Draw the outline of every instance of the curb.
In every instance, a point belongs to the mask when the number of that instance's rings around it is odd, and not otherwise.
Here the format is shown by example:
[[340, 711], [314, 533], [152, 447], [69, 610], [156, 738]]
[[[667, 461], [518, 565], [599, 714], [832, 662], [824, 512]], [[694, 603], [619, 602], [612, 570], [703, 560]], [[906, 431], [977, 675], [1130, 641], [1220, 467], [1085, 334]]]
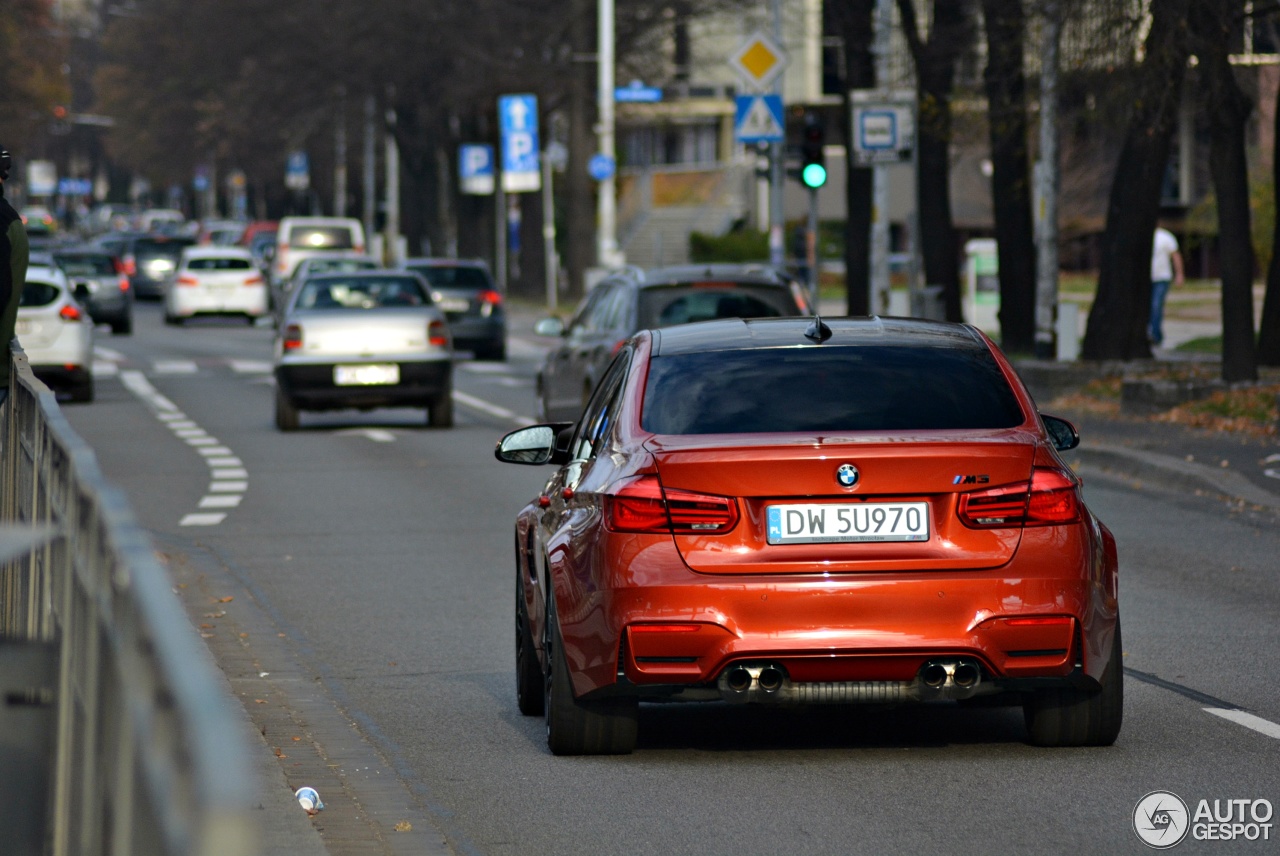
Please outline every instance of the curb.
[[1168, 488], [1190, 490], [1209, 490], [1261, 508], [1280, 512], [1280, 496], [1258, 486], [1239, 473], [1141, 449], [1093, 443], [1076, 449], [1074, 457], [1084, 468], [1143, 479]]

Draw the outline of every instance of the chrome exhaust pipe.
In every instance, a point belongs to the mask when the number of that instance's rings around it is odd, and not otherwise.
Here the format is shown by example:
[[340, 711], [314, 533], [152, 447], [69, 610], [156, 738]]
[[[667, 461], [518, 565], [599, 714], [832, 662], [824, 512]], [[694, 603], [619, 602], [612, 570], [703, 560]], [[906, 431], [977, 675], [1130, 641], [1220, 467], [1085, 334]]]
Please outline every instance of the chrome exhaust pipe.
[[772, 665], [766, 665], [761, 670], [757, 678], [757, 687], [766, 694], [775, 694], [783, 687], [786, 677], [784, 672], [779, 667]]
[[938, 662], [931, 662], [924, 665], [919, 674], [920, 679], [924, 686], [930, 689], [939, 690], [945, 686], [951, 676], [950, 671], [945, 664]]
[[963, 660], [955, 665], [952, 674], [952, 679], [957, 689], [968, 690], [977, 686], [981, 679], [981, 672], [977, 665], [971, 661]]
[[747, 693], [751, 688], [753, 681], [753, 677], [751, 673], [746, 667], [739, 665], [731, 668], [724, 673], [723, 680], [725, 688], [732, 693], [741, 695]]

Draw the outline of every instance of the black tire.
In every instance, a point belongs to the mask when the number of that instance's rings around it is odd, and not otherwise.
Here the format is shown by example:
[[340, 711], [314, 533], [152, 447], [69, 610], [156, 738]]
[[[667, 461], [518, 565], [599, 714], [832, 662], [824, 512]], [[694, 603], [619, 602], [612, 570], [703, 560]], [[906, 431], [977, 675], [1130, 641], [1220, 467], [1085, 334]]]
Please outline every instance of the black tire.
[[89, 403], [93, 401], [95, 396], [95, 389], [93, 379], [91, 375], [89, 378], [73, 387], [70, 392], [70, 399], [72, 402]]
[[117, 321], [111, 323], [112, 335], [128, 335], [132, 333], [132, 317]]
[[545, 667], [543, 672], [547, 744], [554, 755], [588, 755], [631, 754], [636, 746], [638, 723], [638, 701], [634, 698], [620, 698], [586, 701], [574, 697], [551, 591], [548, 589], [547, 617], [543, 635]]
[[495, 344], [476, 349], [475, 355], [478, 360], [489, 361], [505, 361], [507, 352], [505, 340]]
[[519, 564], [517, 560], [516, 598], [515, 613], [516, 683], [517, 707], [524, 716], [541, 716], [545, 710], [545, 692], [542, 668], [537, 655], [524, 599]]
[[1087, 746], [1108, 746], [1114, 743], [1121, 729], [1123, 714], [1123, 663], [1120, 625], [1117, 621], [1111, 656], [1102, 676], [1100, 690], [1065, 688], [1037, 691], [1024, 702], [1024, 715], [1029, 741], [1032, 745], [1050, 747]]
[[298, 429], [300, 422], [299, 410], [284, 391], [277, 386], [275, 400], [275, 425], [281, 431], [294, 431]]
[[426, 424], [431, 428], [451, 428], [454, 424], [454, 405], [450, 387], [441, 394], [428, 405]]
[[165, 323], [172, 326], [181, 326], [185, 323], [185, 319], [179, 316], [173, 315], [166, 311], [164, 318]]

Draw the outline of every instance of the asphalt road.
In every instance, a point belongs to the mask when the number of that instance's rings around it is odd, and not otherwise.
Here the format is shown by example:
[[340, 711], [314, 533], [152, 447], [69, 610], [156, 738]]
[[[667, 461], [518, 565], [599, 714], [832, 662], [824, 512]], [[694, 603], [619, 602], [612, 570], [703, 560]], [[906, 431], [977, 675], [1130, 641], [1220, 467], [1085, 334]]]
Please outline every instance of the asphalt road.
[[[501, 465], [491, 457], [496, 438], [531, 414], [539, 342], [517, 339], [507, 364], [460, 363], [457, 370], [458, 426], [428, 431], [415, 410], [303, 415], [303, 430], [284, 435], [273, 428], [269, 330], [219, 320], [166, 329], [154, 304], [139, 306], [134, 337], [101, 336], [97, 402], [64, 408], [74, 427], [96, 448], [106, 476], [124, 489], [174, 575], [175, 587], [245, 710], [259, 762], [264, 853], [632, 854], [1101, 853], [1147, 852], [1132, 828], [1135, 804], [1150, 791], [1171, 790], [1195, 813], [1199, 800], [1280, 800], [1280, 695], [1273, 669], [1280, 642], [1280, 525], [1207, 496], [1157, 490], [1099, 476], [1088, 480], [1087, 497], [1120, 542], [1127, 716], [1117, 745], [1106, 749], [1044, 750], [1026, 746], [1020, 711], [951, 706], [785, 710], [682, 705], [643, 708], [638, 751], [628, 757], [559, 759], [546, 752], [541, 720], [522, 717], [515, 709], [512, 666], [512, 520], [550, 471]], [[1271, 818], [1270, 841], [1182, 841], [1177, 852], [1276, 852], [1280, 818]], [[288, 797], [304, 783], [318, 789], [327, 808], [311, 820]]]

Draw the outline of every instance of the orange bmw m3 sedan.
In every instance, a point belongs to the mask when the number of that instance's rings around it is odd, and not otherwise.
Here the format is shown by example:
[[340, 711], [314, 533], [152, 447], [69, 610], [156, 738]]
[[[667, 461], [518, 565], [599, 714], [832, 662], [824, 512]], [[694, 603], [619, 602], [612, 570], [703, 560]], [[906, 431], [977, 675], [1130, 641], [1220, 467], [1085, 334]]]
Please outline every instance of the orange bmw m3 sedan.
[[1083, 502], [1079, 480], [1059, 455], [1080, 442], [1071, 423], [1040, 413], [1003, 353], [975, 327], [929, 320], [875, 318], [723, 320], [639, 333], [621, 349], [577, 422], [529, 426], [502, 437], [495, 452], [500, 461], [554, 467], [540, 494], [518, 513], [515, 530], [516, 699], [522, 714], [545, 716], [549, 748], [556, 754], [621, 754], [635, 749], [640, 702], [697, 701], [730, 704], [895, 704], [975, 699], [1023, 707], [1028, 741], [1045, 746], [1109, 745], [1121, 728], [1123, 695], [1115, 540]]

